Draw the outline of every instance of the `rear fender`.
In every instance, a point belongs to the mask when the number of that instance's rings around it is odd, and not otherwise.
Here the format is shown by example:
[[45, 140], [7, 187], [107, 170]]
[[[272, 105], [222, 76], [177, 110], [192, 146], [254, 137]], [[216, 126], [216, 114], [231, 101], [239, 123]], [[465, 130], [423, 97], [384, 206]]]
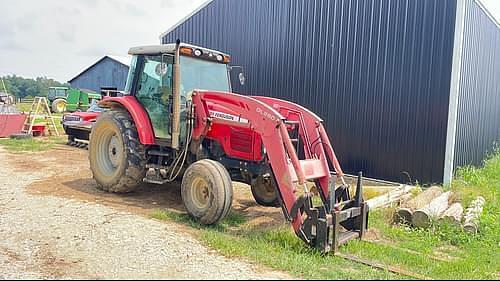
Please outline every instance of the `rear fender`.
[[137, 100], [134, 96], [124, 96], [122, 97], [109, 97], [99, 102], [99, 106], [106, 108], [123, 108], [128, 111], [132, 118], [136, 126], [140, 142], [144, 145], [151, 145], [155, 144], [155, 140], [154, 133], [151, 122], [147, 113], [141, 104]]

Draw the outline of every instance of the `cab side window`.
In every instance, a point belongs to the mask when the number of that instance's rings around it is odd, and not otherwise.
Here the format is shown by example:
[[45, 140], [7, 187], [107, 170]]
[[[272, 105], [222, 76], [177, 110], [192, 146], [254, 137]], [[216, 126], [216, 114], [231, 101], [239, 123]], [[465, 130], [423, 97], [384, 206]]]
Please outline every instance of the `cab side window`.
[[145, 56], [141, 69], [137, 88], [136, 97], [146, 109], [151, 120], [156, 137], [165, 139], [170, 138], [170, 114], [172, 90], [172, 77], [173, 61], [166, 60], [165, 57], [159, 56]]

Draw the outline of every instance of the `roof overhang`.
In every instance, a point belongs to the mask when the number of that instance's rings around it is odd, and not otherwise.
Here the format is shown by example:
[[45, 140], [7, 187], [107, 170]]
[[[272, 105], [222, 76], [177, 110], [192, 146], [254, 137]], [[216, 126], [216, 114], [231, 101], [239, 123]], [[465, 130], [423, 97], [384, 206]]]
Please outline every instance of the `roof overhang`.
[[164, 53], [174, 53], [176, 48], [176, 44], [166, 44], [162, 45], [156, 45], [144, 46], [134, 47], [130, 48], [128, 54], [131, 55], [152, 55]]
[[[170, 43], [170, 44], [142, 46], [130, 48], [128, 55], [156, 55], [160, 54], [169, 53], [173, 54], [176, 50], [176, 43]], [[195, 49], [201, 49], [204, 53], [208, 53], [219, 54], [225, 56], [229, 56], [229, 55], [219, 51], [206, 48], [185, 43], [181, 43], [179, 47], [185, 47]]]
[[189, 14], [171, 27], [160, 35], [159, 38], [161, 43], [162, 38], [169, 33], [175, 29], [204, 8], [214, 1], [215, 0], [208, 0], [205, 2], [196, 9]]
[[494, 16], [490, 10], [484, 3], [483, 1], [479, 0], [474, 0], [474, 1], [483, 11], [491, 21], [495, 24], [497, 28], [500, 28], [500, 23], [497, 17]]

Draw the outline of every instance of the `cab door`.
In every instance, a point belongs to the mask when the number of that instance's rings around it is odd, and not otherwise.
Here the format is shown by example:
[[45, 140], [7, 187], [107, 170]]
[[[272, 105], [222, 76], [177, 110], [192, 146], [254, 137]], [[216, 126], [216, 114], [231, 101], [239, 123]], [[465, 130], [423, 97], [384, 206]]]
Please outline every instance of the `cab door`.
[[156, 139], [171, 140], [171, 114], [172, 96], [173, 76], [173, 56], [167, 55], [155, 55], [153, 56], [143, 56], [138, 60], [139, 68], [139, 73], [135, 95], [138, 100], [144, 107], [148, 114], [152, 124]]

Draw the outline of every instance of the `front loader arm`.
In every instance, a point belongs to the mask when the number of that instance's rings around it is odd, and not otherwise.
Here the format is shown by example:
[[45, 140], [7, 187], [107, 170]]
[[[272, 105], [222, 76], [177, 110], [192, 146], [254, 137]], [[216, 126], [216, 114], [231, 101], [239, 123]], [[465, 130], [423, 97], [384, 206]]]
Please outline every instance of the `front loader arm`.
[[[296, 232], [300, 230], [302, 220], [299, 213], [295, 214], [295, 217], [291, 217], [291, 211], [297, 199], [296, 194], [296, 189], [293, 179], [298, 178], [301, 185], [305, 183], [304, 175], [294, 175], [289, 166], [289, 158], [285, 149], [285, 143], [290, 143], [290, 139], [287, 133], [283, 122], [284, 118], [275, 110], [264, 103], [250, 97], [226, 93], [197, 91], [193, 93], [192, 100], [194, 106], [195, 118], [195, 125], [193, 131], [193, 139], [196, 140], [203, 138], [212, 123], [218, 122], [223, 123], [229, 123], [229, 121], [210, 117], [210, 115], [207, 102], [211, 102], [225, 107], [230, 110], [240, 113], [240, 117], [248, 120], [248, 123], [230, 122], [231, 126], [245, 127], [249, 127], [261, 136], [263, 144], [266, 149], [269, 161], [288, 217], [292, 220], [292, 224]], [[298, 159], [295, 154], [295, 166], [298, 166]]]
[[[337, 176], [345, 185], [345, 182], [343, 178], [344, 174], [323, 125], [323, 120], [311, 111], [301, 106], [291, 102], [270, 97], [257, 96], [253, 96], [253, 98], [265, 103], [275, 109], [287, 119], [299, 122], [303, 125], [301, 128], [309, 128], [304, 130], [300, 130], [301, 137], [304, 139], [304, 150], [308, 158], [316, 157], [324, 161], [324, 165], [328, 166], [327, 158], [330, 160]], [[323, 178], [325, 179], [319, 179], [323, 196], [328, 197], [329, 189], [328, 177]]]
[[[296, 234], [307, 243], [323, 252], [337, 249], [339, 245], [353, 238], [362, 238], [366, 226], [368, 209], [363, 202], [362, 195], [361, 175], [359, 176], [355, 199], [350, 198], [348, 187], [343, 179], [343, 172], [338, 161], [319, 117], [305, 108], [290, 102], [266, 97], [252, 97], [220, 92], [194, 91], [192, 98], [195, 113], [192, 117], [195, 121], [192, 138], [196, 141], [201, 141], [214, 123], [224, 124], [229, 126], [249, 128], [260, 135], [278, 191], [286, 218], [290, 220]], [[210, 116], [209, 103], [218, 105], [239, 114], [239, 120], [244, 119], [249, 122], [238, 122]], [[321, 196], [322, 206], [313, 206], [312, 195], [308, 188], [307, 182], [314, 183]], [[339, 177], [342, 181], [342, 186], [337, 189], [332, 175]], [[305, 159], [299, 159], [297, 149], [303, 148]], [[291, 139], [289, 130], [298, 132], [299, 138]], [[298, 188], [303, 188], [304, 192], [299, 197]], [[340, 233], [341, 226], [346, 229], [346, 232]], [[332, 165], [334, 171], [330, 171], [329, 161]]]

